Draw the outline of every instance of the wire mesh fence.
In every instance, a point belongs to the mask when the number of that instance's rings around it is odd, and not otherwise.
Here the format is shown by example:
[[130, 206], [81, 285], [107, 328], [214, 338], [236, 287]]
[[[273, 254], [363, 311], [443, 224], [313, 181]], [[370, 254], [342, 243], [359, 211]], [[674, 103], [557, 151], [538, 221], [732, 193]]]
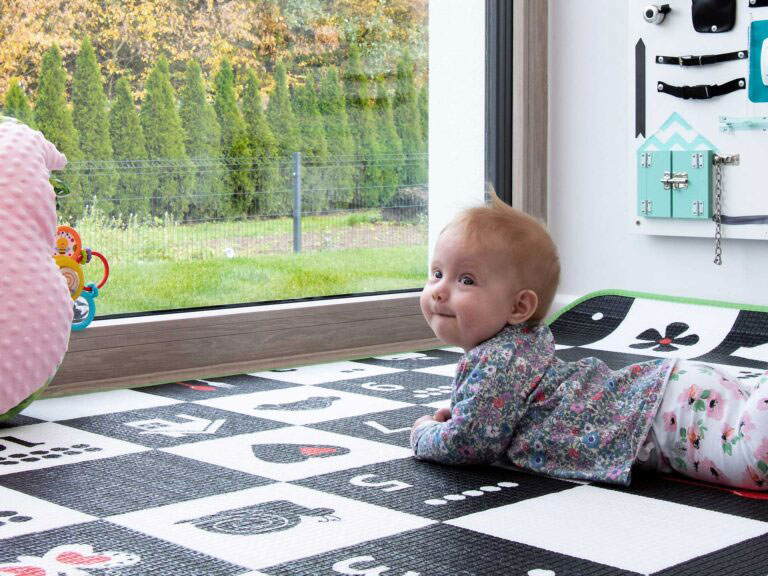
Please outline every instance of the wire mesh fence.
[[59, 222], [74, 225], [89, 242], [118, 261], [126, 257], [141, 261], [249, 257], [272, 254], [402, 246], [425, 246], [427, 242], [427, 155], [382, 154], [374, 156], [336, 156], [324, 159], [295, 156], [286, 158], [208, 158], [71, 162], [63, 175], [69, 186], [71, 195], [58, 199]]

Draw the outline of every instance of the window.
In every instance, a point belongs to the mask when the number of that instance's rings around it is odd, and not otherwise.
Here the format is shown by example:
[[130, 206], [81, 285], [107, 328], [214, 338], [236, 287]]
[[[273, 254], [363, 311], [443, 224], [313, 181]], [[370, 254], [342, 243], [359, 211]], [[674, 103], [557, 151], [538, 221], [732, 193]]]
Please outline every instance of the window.
[[[168, 381], [172, 379], [228, 373], [261, 367], [310, 362], [342, 353], [347, 357], [386, 349], [399, 350], [436, 344], [419, 314], [416, 292], [375, 297], [352, 298], [169, 315], [101, 320], [72, 338], [69, 353], [54, 383], [54, 391], [78, 391], [94, 386], [115, 386]], [[405, 284], [378, 286], [354, 292], [421, 286], [427, 265], [427, 218], [402, 223], [416, 209], [425, 214], [419, 198], [383, 206], [364, 200], [362, 205], [341, 204], [331, 193], [318, 198], [317, 191], [354, 188], [362, 200], [366, 177], [381, 190], [400, 190], [404, 181], [388, 189], [382, 171], [389, 164], [355, 156], [355, 164], [317, 162], [310, 149], [286, 150], [276, 166], [255, 170], [252, 159], [243, 163], [237, 154], [202, 154], [174, 160], [148, 157], [141, 161], [127, 159], [112, 167], [134, 179], [128, 190], [144, 187], [160, 191], [159, 181], [166, 183], [168, 192], [137, 197], [149, 201], [153, 219], [135, 224], [156, 232], [155, 249], [170, 236], [180, 252], [191, 251], [195, 272], [187, 277], [193, 286], [220, 282], [219, 266], [241, 259], [248, 246], [230, 243], [239, 226], [273, 225], [257, 234], [285, 237], [288, 229], [293, 243], [293, 209], [285, 211], [296, 184], [295, 167], [300, 162], [301, 185], [302, 253], [310, 264], [320, 263], [330, 219], [340, 217], [347, 228], [374, 226], [384, 221], [384, 208], [394, 208], [389, 227], [413, 232], [417, 254], [409, 265], [414, 275]], [[484, 65], [486, 16], [492, 14], [482, 1], [444, 0], [428, 4], [424, 2], [339, 2], [333, 5], [378, 7], [423, 6], [425, 27], [391, 45], [392, 52], [370, 49], [377, 29], [370, 20], [362, 38], [374, 70], [385, 70], [381, 62], [398, 62], [405, 54], [422, 75], [428, 70], [424, 54], [429, 53], [429, 85], [419, 87], [419, 95], [429, 91], [429, 110], [422, 109], [418, 118], [429, 117], [429, 156], [413, 157], [415, 170], [429, 169], [429, 230], [433, 233], [452, 211], [468, 202], [468, 190], [482, 194], [485, 177], [485, 72]], [[318, 60], [310, 45], [319, 37], [333, 43], [333, 27], [318, 24], [328, 1], [300, 2], [248, 2], [251, 6], [291, 9], [314, 22], [310, 35], [299, 35], [300, 56], [284, 71], [291, 111], [315, 109], [306, 74], [301, 79], [295, 70], [314, 69], [315, 92], [329, 75], [314, 65]], [[224, 218], [228, 231], [223, 234], [210, 232], [211, 248], [189, 238], [194, 227], [208, 225], [218, 217], [215, 201], [222, 198], [247, 205], [245, 216]], [[270, 68], [266, 64], [259, 82], [263, 117], [268, 117], [269, 99], [278, 98], [283, 74], [277, 57]], [[105, 172], [111, 165], [84, 159], [78, 178], [94, 191], [101, 182], [115, 182], [115, 176]], [[146, 80], [152, 75], [182, 79], [195, 76], [195, 70], [169, 59], [167, 64], [145, 61]], [[224, 183], [231, 186], [223, 196], [206, 194], [214, 206], [204, 205], [199, 195], [185, 193], [185, 179], [193, 177], [207, 182], [211, 190]], [[278, 197], [266, 195], [263, 188], [248, 188], [248, 177], [269, 173], [280, 181]], [[248, 85], [248, 74], [238, 72], [239, 60], [231, 55], [235, 97], [242, 114], [242, 99]], [[229, 70], [216, 60], [208, 68], [215, 71], [212, 83], [222, 93], [228, 93]], [[328, 185], [327, 180], [343, 171], [338, 166], [362, 171], [352, 177], [352, 186]], [[377, 94], [381, 82], [397, 83], [397, 66], [389, 65], [389, 73], [370, 73]], [[113, 218], [121, 212], [109, 206], [110, 216], [99, 213], [100, 199], [89, 205], [91, 222]], [[386, 120], [387, 103], [373, 97], [371, 103]], [[262, 40], [266, 51], [275, 51], [281, 37], [277, 32], [271, 41]], [[227, 3], [186, 3], [192, 6], [237, 6], [237, 0]], [[136, 241], [128, 240], [124, 251], [136, 257]], [[203, 260], [206, 251], [215, 251], [216, 267]], [[213, 97], [214, 113], [220, 115], [233, 100], [220, 101], [217, 113]], [[536, 12], [521, 1], [515, 15]], [[197, 214], [208, 210], [209, 223], [195, 222]], [[135, 94], [129, 85], [128, 95], [147, 100], [150, 92]], [[241, 28], [236, 27], [245, 45], [253, 41]], [[279, 19], [281, 26], [295, 26], [302, 21]], [[160, 34], [172, 34], [179, 26], [161, 27]], [[254, 284], [254, 277], [241, 272], [240, 281]], [[173, 278], [166, 291], [174, 292], [179, 279]], [[128, 228], [125, 219], [109, 230]], [[147, 257], [137, 258], [134, 264], [147, 266]], [[427, 183], [416, 178], [408, 182], [418, 187]], [[377, 248], [386, 243], [379, 235], [374, 239]], [[420, 52], [416, 38], [423, 38], [425, 49]], [[118, 283], [117, 265], [110, 283]], [[353, 53], [343, 65], [352, 68]], [[316, 123], [308, 122], [306, 130], [317, 129]], [[116, 36], [113, 46], [120, 47], [122, 38]], [[541, 166], [541, 157], [527, 162]], [[299, 297], [282, 295], [264, 300]], [[397, 92], [390, 90], [393, 108]], [[544, 11], [543, 26], [546, 31], [546, 1]], [[140, 287], [129, 296], [141, 296]], [[235, 25], [248, 20], [232, 18]], [[260, 209], [273, 210], [272, 214], [259, 213]], [[202, 301], [184, 304], [206, 306]], [[221, 142], [225, 131], [220, 120]], [[359, 261], [367, 264], [370, 259], [365, 256]], [[116, 78], [111, 89], [118, 91]], [[253, 266], [249, 273], [259, 276]], [[80, 44], [71, 53], [82, 51]], [[301, 160], [292, 154], [301, 151]], [[400, 256], [398, 265], [408, 259]], [[192, 98], [188, 89], [186, 102]]]
[[[35, 125], [70, 158], [62, 176], [72, 193], [58, 201], [59, 223], [76, 229], [63, 236], [74, 245], [76, 237], [109, 259], [112, 278], [96, 299], [97, 316], [417, 288], [421, 282], [427, 235], [427, 0], [356, 1], [352, 0], [245, 0], [186, 2], [72, 2], [65, 7], [43, 0], [30, 12], [24, 2], [10, 2], [0, 15], [8, 46], [0, 89], [9, 95], [5, 111]], [[85, 268], [86, 282], [104, 279], [103, 263], [98, 258]], [[76, 16], [83, 10], [88, 16], [84, 22]], [[23, 20], [29, 27], [12, 25]]]

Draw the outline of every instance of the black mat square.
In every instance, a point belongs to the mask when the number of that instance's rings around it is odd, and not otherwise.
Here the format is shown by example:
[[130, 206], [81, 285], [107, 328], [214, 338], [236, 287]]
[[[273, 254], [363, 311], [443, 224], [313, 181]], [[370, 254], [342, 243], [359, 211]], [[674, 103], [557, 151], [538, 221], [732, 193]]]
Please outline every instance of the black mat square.
[[759, 537], [744, 541], [734, 545], [677, 565], [659, 572], [655, 572], [650, 576], [699, 576], [703, 574], [743, 576], [765, 576], [768, 553], [768, 536], [764, 535]]
[[404, 371], [396, 373], [376, 376], [365, 379], [360, 379], [323, 383], [323, 388], [340, 390], [417, 404], [427, 404], [441, 400], [450, 399], [453, 381], [452, 377], [438, 375], [420, 372]]
[[272, 576], [336, 576], [344, 574], [411, 576], [639, 576], [638, 574], [516, 543], [446, 525], [439, 524], [395, 536], [337, 550], [298, 561], [267, 568], [264, 572]]
[[26, 425], [35, 424], [43, 422], [43, 420], [26, 416], [22, 414], [18, 414], [7, 421], [0, 422], [0, 431], [5, 432], [12, 428]]
[[617, 295], [604, 295], [588, 299], [578, 304], [558, 317], [550, 326], [557, 344], [576, 346], [581, 346], [602, 340], [614, 331], [622, 322], [634, 302], [635, 298]]
[[192, 401], [204, 400], [226, 396], [293, 387], [293, 384], [243, 374], [239, 375], [220, 377], [206, 381], [196, 380], [138, 388], [137, 391], [179, 400]]
[[5, 475], [0, 480], [1, 485], [62, 506], [100, 517], [130, 512], [268, 484], [274, 481], [268, 479], [158, 451], [148, 451], [140, 453]]
[[[735, 494], [730, 489], [713, 485], [695, 484], [689, 482], [681, 476], [656, 475], [651, 473], [639, 473], [633, 472], [632, 482], [629, 488], [613, 487], [614, 489], [638, 495], [695, 507], [760, 521], [768, 522], [768, 493], [762, 493], [767, 497], [755, 499]], [[757, 497], [759, 494], [746, 492]]]
[[497, 467], [449, 467], [407, 458], [313, 477], [294, 483], [423, 517], [439, 520], [446, 520], [540, 496], [573, 488], [577, 484], [525, 474]]
[[615, 370], [623, 368], [631, 364], [657, 359], [658, 357], [601, 350], [582, 347], [575, 347], [556, 351], [556, 356], [561, 359], [567, 362], [571, 362], [590, 357], [596, 357], [604, 361], [610, 368]]
[[244, 415], [197, 404], [186, 403], [66, 420], [57, 423], [150, 447], [160, 448], [272, 429], [287, 426], [278, 422]]
[[405, 447], [409, 447], [410, 430], [415, 420], [424, 415], [433, 414], [435, 409], [425, 406], [413, 406], [401, 409], [364, 415], [307, 425], [309, 427], [366, 439]]
[[416, 358], [409, 358], [385, 360], [374, 358], [366, 358], [354, 361], [380, 366], [410, 370], [454, 363], [458, 362], [462, 355], [461, 353], [438, 349], [420, 352], [423, 356]]
[[249, 572], [245, 568], [103, 521], [96, 521], [12, 538], [0, 542], [0, 573], [21, 576], [79, 576], [100, 574], [106, 576], [231, 576], [244, 575]]
[[768, 313], [755, 311], [741, 310], [733, 326], [723, 342], [710, 352], [697, 358], [701, 361], [755, 368], [764, 370], [768, 369], [768, 358], [762, 361], [741, 357], [735, 354], [740, 348], [751, 348], [768, 343]]

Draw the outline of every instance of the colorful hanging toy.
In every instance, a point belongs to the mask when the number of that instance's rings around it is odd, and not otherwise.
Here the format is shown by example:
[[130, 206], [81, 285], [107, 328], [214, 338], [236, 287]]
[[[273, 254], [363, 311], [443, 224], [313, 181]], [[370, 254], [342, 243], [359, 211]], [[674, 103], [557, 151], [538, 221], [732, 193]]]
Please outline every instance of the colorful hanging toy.
[[[80, 236], [76, 230], [69, 226], [58, 226], [56, 236], [56, 252], [53, 257], [66, 281], [71, 297], [74, 302], [73, 309], [74, 313], [72, 327], [73, 332], [85, 329], [90, 323], [95, 315], [95, 298], [99, 295], [99, 291], [107, 281], [109, 276], [109, 264], [104, 255], [87, 247], [83, 248]], [[91, 283], [85, 284], [83, 266], [91, 262], [94, 256], [102, 262], [104, 270], [102, 280], [97, 284]]]

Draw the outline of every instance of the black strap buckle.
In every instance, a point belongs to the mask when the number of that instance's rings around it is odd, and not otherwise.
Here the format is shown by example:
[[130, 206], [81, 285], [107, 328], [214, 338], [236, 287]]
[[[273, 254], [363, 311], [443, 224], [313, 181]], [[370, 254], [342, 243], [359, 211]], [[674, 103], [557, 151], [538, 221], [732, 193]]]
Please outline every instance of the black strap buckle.
[[682, 99], [706, 99], [710, 98], [709, 87], [710, 86], [702, 84], [703, 85], [684, 86], [680, 87], [682, 92]]
[[746, 80], [743, 78], [738, 78], [720, 85], [705, 85], [705, 84], [689, 86], [675, 86], [659, 81], [657, 85], [657, 90], [675, 97], [686, 99], [707, 99], [728, 94], [732, 92], [746, 88]]
[[691, 63], [696, 57], [698, 60], [698, 65], [702, 65], [701, 56], [685, 55], [687, 56], [682, 56], [678, 57], [678, 62], [680, 67], [693, 65]]

